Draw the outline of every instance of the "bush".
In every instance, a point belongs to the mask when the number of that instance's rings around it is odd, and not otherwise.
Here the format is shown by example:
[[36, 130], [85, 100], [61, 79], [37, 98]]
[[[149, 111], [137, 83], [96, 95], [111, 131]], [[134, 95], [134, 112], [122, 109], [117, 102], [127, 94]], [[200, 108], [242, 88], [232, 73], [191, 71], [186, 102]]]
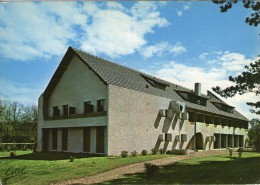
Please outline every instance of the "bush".
[[138, 153], [136, 152], [138, 151], [135, 151], [131, 152], [131, 156], [133, 157], [136, 157]]
[[16, 156], [16, 152], [15, 151], [11, 151], [10, 154], [11, 159], [12, 158]]
[[163, 148], [160, 148], [159, 151], [160, 154], [164, 154], [164, 152]]
[[152, 149], [151, 150], [152, 154], [155, 155], [157, 154], [157, 152], [154, 148]]
[[74, 162], [75, 156], [70, 156], [70, 162]]
[[146, 176], [149, 177], [156, 177], [154, 176], [158, 175], [159, 171], [159, 166], [154, 164], [148, 163], [144, 163], [145, 168], [146, 172]]
[[144, 156], [146, 156], [148, 152], [146, 151], [148, 150], [142, 150], [141, 154]]
[[128, 151], [121, 151], [121, 157], [125, 158], [128, 157]]
[[172, 154], [174, 153], [170, 150], [168, 150], [167, 149], [166, 154]]
[[239, 158], [241, 157], [243, 152], [243, 148], [241, 146], [238, 150]]

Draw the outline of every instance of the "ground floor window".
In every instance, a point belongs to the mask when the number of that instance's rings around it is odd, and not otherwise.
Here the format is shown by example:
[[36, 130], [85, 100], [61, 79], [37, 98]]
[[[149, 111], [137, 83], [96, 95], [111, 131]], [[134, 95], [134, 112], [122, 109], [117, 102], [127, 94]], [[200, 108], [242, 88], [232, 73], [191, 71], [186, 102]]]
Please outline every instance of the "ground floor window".
[[90, 129], [90, 127], [85, 127], [87, 128], [83, 128], [83, 151], [86, 152], [90, 152], [91, 141], [91, 137], [90, 132], [91, 134]]
[[62, 131], [62, 149], [63, 151], [67, 151], [68, 149], [68, 129], [67, 128], [63, 128]]
[[56, 129], [52, 129], [52, 150], [57, 150], [57, 129], [55, 128]]
[[96, 149], [97, 153], [104, 153], [105, 138], [104, 133], [105, 135], [105, 127], [96, 127]]

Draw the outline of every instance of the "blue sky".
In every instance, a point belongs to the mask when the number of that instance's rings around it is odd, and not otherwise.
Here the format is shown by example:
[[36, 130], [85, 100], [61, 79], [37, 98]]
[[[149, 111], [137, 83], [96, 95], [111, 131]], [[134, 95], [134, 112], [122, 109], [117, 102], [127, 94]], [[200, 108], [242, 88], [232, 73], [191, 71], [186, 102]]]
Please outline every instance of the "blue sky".
[[[139, 70], [192, 89], [195, 82], [201, 82], [203, 93], [217, 85], [224, 87], [232, 84], [227, 80], [229, 75], [236, 75], [242, 72], [244, 66], [256, 60], [260, 50], [260, 32], [259, 28], [251, 27], [244, 22], [246, 16], [250, 15], [250, 11], [243, 8], [242, 3], [237, 3], [228, 13], [220, 13], [218, 6], [209, 1], [163, 2], [110, 2], [17, 2], [0, 4], [0, 98], [14, 100], [27, 104], [36, 104], [39, 96], [44, 90], [58, 65], [69, 45], [126, 66]], [[249, 106], [244, 102], [257, 100], [252, 93], [238, 96], [226, 100], [231, 106], [236, 106], [239, 111], [249, 118], [257, 117], [249, 112]]]

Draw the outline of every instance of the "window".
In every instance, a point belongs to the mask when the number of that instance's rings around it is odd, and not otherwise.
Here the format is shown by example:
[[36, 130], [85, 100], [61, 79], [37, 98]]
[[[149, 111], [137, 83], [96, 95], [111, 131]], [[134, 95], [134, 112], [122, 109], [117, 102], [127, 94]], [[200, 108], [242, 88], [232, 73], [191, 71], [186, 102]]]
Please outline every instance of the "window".
[[169, 86], [168, 84], [164, 84], [164, 83], [158, 81], [155, 77], [151, 78], [147, 76], [140, 74], [150, 85], [156, 88], [163, 90], [167, 90], [167, 86], [168, 88]]
[[219, 109], [226, 112], [231, 113], [233, 113], [234, 109], [235, 108], [225, 104], [212, 102], [214, 106], [215, 106]]
[[60, 116], [60, 111], [58, 107], [59, 106], [54, 106], [53, 109], [53, 116], [55, 117], [56, 116]]
[[57, 129], [55, 128], [56, 129], [52, 129], [52, 150], [57, 150]]
[[64, 116], [68, 116], [69, 114], [69, 112], [68, 105], [63, 105], [63, 114]]
[[99, 112], [103, 112], [104, 110], [104, 105], [105, 107], [104, 103], [105, 105], [105, 100], [103, 99], [101, 100], [97, 100], [97, 111]]
[[71, 115], [76, 113], [76, 108], [74, 107], [69, 107], [69, 114]]
[[189, 92], [185, 92], [177, 91], [177, 92], [183, 99], [192, 103], [194, 103], [200, 105], [206, 106], [207, 104], [207, 99], [203, 97], [193, 94]]
[[90, 146], [91, 144], [90, 139], [91, 141], [90, 134], [90, 127], [85, 127], [87, 128], [83, 128], [83, 151], [86, 152], [90, 152]]
[[68, 149], [68, 129], [67, 128], [63, 128], [62, 131], [62, 149], [63, 151], [67, 151]]
[[86, 101], [88, 102], [84, 102], [84, 113], [92, 113], [94, 111], [94, 107], [91, 103], [91, 101]]

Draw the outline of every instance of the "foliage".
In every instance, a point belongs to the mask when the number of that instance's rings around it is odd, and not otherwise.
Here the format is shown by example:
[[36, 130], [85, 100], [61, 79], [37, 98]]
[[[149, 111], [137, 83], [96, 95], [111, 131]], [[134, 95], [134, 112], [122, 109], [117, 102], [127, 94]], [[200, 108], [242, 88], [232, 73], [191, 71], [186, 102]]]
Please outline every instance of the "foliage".
[[151, 151], [153, 155], [157, 155], [158, 151], [154, 148], [152, 149], [151, 150]]
[[[246, 70], [246, 71], [236, 77], [229, 76], [229, 80], [235, 83], [236, 85], [227, 88], [222, 90], [218, 86], [212, 89], [219, 94], [223, 97], [232, 97], [236, 94], [239, 93], [240, 95], [249, 92], [253, 92], [257, 96], [259, 96], [260, 92], [260, 60], [258, 60], [253, 63], [250, 64], [250, 66], [245, 66]], [[244, 0], [242, 1], [243, 5], [246, 9], [250, 9], [254, 12], [249, 16], [247, 17], [246, 18], [245, 22], [252, 26], [252, 25], [256, 27], [260, 22], [260, 1]], [[232, 8], [233, 4], [237, 4], [238, 0], [212, 0], [213, 2], [214, 3], [219, 5], [221, 12], [226, 12], [230, 9]], [[258, 102], [248, 102], [246, 103], [254, 108], [249, 111], [256, 114], [260, 114], [260, 110], [258, 110], [260, 107], [260, 101], [256, 101]]]
[[145, 168], [146, 172], [146, 176], [149, 177], [154, 177], [158, 175], [159, 171], [159, 166], [151, 163], [144, 163]]
[[239, 158], [241, 158], [243, 152], [243, 148], [241, 146], [238, 150]]
[[148, 153], [146, 149], [142, 150], [141, 154], [144, 156], [148, 155], [146, 154]]
[[16, 156], [16, 152], [15, 151], [11, 151], [10, 154], [11, 159], [12, 158]]
[[166, 154], [173, 154], [172, 150], [168, 150], [167, 149]]
[[163, 148], [160, 148], [159, 151], [160, 154], [164, 154], [164, 152]]
[[131, 156], [133, 157], [136, 157], [138, 153], [136, 152], [138, 151], [135, 151], [131, 152]]
[[252, 119], [250, 123], [251, 127], [249, 130], [248, 134], [249, 138], [249, 142], [251, 146], [252, 145], [255, 146], [256, 150], [256, 151], [260, 152], [260, 119], [255, 119], [257, 118], [253, 119]]
[[31, 142], [36, 140], [37, 130], [37, 119], [38, 111], [37, 106], [33, 105], [24, 105], [17, 102], [15, 102], [4, 100], [0, 100], [0, 137], [3, 141], [4, 142]]
[[128, 151], [121, 151], [121, 157], [125, 158], [128, 157]]
[[[247, 9], [251, 9], [253, 12], [250, 16], [246, 17], [245, 22], [251, 26], [255, 26], [256, 28], [260, 22], [260, 1], [244, 0], [243, 1], [243, 6]], [[214, 3], [219, 5], [221, 12], [226, 12], [230, 9], [232, 8], [233, 4], [235, 4], [239, 1], [237, 0], [212, 0], [213, 2]]]

